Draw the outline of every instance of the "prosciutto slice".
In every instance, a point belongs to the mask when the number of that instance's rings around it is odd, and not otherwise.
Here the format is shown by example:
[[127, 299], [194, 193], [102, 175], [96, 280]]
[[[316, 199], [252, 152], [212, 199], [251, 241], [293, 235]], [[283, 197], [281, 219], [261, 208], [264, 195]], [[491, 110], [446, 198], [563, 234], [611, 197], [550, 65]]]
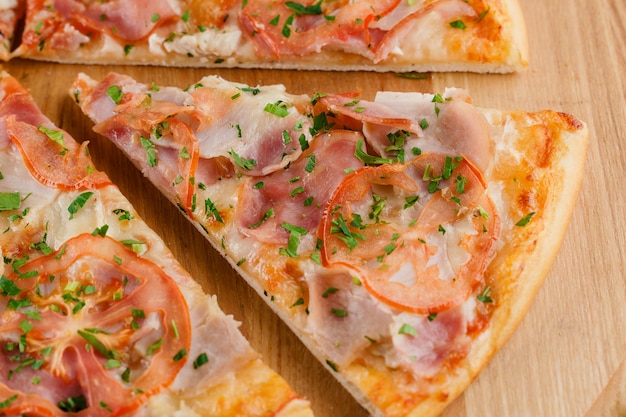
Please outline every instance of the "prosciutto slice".
[[129, 2], [122, 0], [112, 0], [104, 2], [97, 1], [89, 2], [70, 0], [54, 0], [54, 8], [64, 15], [66, 19], [74, 20], [81, 26], [97, 31], [104, 30], [123, 40], [130, 41], [135, 41], [146, 37], [161, 23], [178, 15], [167, 0], [142, 0]]
[[[265, 177], [251, 179], [244, 187], [241, 193], [241, 209], [236, 216], [241, 231], [244, 235], [253, 236], [260, 241], [272, 243], [285, 243], [290, 235], [281, 225], [286, 223], [300, 227], [312, 233], [319, 227], [320, 220], [332, 193], [349, 171], [364, 166], [354, 155], [356, 143], [361, 136], [357, 132], [343, 131], [332, 131], [318, 136], [306, 152], [286, 170], [276, 172]], [[259, 224], [264, 215], [269, 212], [273, 213], [271, 217]]]

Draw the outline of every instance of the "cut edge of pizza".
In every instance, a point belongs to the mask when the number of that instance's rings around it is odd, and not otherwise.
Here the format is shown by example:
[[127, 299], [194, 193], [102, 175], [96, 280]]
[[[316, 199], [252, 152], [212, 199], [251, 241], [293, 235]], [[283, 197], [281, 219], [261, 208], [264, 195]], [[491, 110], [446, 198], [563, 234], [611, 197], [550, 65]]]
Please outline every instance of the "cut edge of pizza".
[[356, 93], [291, 95], [280, 85], [253, 87], [209, 75], [187, 89], [141, 83], [125, 75], [111, 73], [98, 82], [80, 73], [69, 92], [94, 125], [94, 131], [115, 143], [143, 173], [194, 225], [268, 303], [312, 352], [369, 412], [378, 416], [435, 416], [461, 394], [522, 321], [558, 252], [581, 185], [588, 138], [587, 125], [572, 116], [550, 110], [533, 112], [476, 108], [464, 90], [451, 88], [437, 94], [379, 92], [373, 101], [361, 100]]
[[[322, 70], [356, 70], [406, 72], [455, 71], [494, 72], [498, 73], [520, 71], [528, 65], [528, 49], [525, 23], [518, 0], [450, 0], [323, 2], [223, 1], [219, 4], [198, 0], [169, 0], [124, 2], [117, 0], [106, 2], [63, 2], [53, 6], [47, 2], [21, 1], [15, 7], [26, 7], [23, 33], [14, 39], [10, 56], [67, 63], [96, 64], [134, 64], [189, 67], [256, 68]], [[16, 15], [12, 10], [4, 10], [7, 17]]]
[[123, 415], [162, 416], [185, 412], [190, 415], [253, 416], [312, 416], [309, 402], [295, 393], [285, 380], [267, 366], [242, 335], [235, 320], [220, 309], [215, 296], [207, 295], [175, 258], [161, 239], [144, 221], [105, 173], [95, 169], [87, 150], [87, 142], [79, 143], [42, 114], [28, 91], [10, 74], [0, 73], [0, 252], [4, 259], [0, 281], [0, 363], [0, 413], [10, 415]]

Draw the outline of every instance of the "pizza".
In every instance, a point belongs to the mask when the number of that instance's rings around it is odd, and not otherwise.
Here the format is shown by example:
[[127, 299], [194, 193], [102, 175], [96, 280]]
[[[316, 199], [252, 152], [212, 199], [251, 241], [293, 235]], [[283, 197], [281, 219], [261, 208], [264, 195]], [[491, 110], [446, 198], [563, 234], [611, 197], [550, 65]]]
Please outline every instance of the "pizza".
[[292, 95], [281, 85], [251, 86], [208, 75], [186, 89], [140, 81], [116, 72], [96, 81], [81, 72], [70, 89], [71, 96], [94, 124], [93, 131], [113, 142], [180, 211], [289, 326], [317, 358], [373, 416], [435, 416], [469, 385], [523, 319], [557, 252], [568, 223], [581, 182], [588, 136], [587, 125], [570, 115], [550, 110], [534, 112], [487, 109], [474, 105], [466, 90], [451, 88], [435, 93], [380, 91], [373, 99], [351, 92]]
[[[19, 37], [5, 36], [11, 41], [9, 56], [69, 63], [132, 64], [201, 67], [244, 67], [332, 70], [415, 71], [453, 71], [506, 72], [519, 71], [528, 65], [528, 48], [524, 20], [517, 0], [363, 0], [303, 1], [265, 0], [112, 0], [108, 1], [74, 0], [19, 0], [7, 3], [0, 15], [23, 16], [23, 31]], [[9, 34], [0, 24], [0, 32]]]
[[237, 322], [221, 310], [214, 296], [208, 296], [176, 260], [160, 238], [152, 231], [105, 173], [94, 168], [85, 142], [79, 144], [66, 132], [56, 127], [38, 108], [27, 90], [7, 73], [1, 73], [0, 90], [0, 251], [4, 259], [0, 280], [0, 415], [40, 416], [158, 416], [171, 415], [270, 416], [312, 416], [309, 403], [263, 362], [239, 331]]

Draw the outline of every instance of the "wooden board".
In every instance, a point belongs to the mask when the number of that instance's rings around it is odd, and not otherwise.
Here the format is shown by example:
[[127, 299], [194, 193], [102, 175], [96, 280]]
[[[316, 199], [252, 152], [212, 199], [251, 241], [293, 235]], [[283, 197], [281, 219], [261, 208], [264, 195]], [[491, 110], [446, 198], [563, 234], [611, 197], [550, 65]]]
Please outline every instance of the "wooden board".
[[49, 117], [79, 140], [90, 140], [90, 149], [98, 168], [107, 172], [152, 227], [157, 230], [184, 265], [208, 292], [217, 294], [222, 308], [242, 323], [241, 330], [270, 365], [285, 376], [296, 390], [310, 399], [318, 416], [360, 417], [368, 415], [315, 359], [265, 304], [191, 226], [113, 146], [90, 131], [91, 123], [82, 115], [67, 91], [77, 72], [83, 71], [98, 79], [111, 70], [127, 73], [143, 81], [186, 87], [207, 74], [216, 73], [228, 79], [251, 84], [284, 83], [292, 93], [320, 91], [337, 92], [361, 89], [365, 98], [371, 98], [376, 90], [439, 92], [447, 85], [467, 88], [478, 106], [528, 110], [555, 109], [572, 114], [590, 124], [591, 138], [584, 183], [573, 218], [559, 254], [543, 286], [518, 330], [468, 389], [442, 415], [446, 417], [523, 416], [618, 416], [617, 406], [626, 400], [626, 370], [618, 365], [624, 360], [626, 341], [626, 284], [623, 269], [626, 264], [626, 213], [622, 181], [626, 173], [626, 2], [622, 0], [568, 1], [520, 0], [527, 21], [531, 54], [531, 67], [523, 73], [510, 75], [432, 74], [424, 80], [402, 79], [392, 74], [180, 69], [141, 67], [106, 67], [66, 66], [17, 60], [3, 66], [31, 89], [35, 99]]

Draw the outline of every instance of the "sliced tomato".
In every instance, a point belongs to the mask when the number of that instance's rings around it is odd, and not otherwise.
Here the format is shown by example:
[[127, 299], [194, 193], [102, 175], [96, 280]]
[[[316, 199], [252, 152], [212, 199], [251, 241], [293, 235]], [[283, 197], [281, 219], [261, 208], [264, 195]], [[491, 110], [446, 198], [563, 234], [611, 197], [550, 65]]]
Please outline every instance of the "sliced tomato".
[[177, 162], [176, 172], [183, 174], [175, 178], [173, 184], [181, 206], [187, 213], [191, 215], [193, 208], [193, 204], [194, 186], [193, 181], [199, 160], [199, 143], [194, 133], [186, 123], [173, 119], [168, 126], [168, 131], [175, 140], [178, 147]]
[[[32, 17], [29, 27], [24, 29], [19, 48], [20, 50], [33, 49], [38, 48], [41, 41], [59, 29], [62, 23], [61, 16], [57, 13], [46, 12], [36, 22]], [[45, 0], [34, 0], [36, 1], [26, 2], [26, 16], [40, 16], [41, 12], [46, 9], [45, 4]]]
[[[197, 113], [193, 106], [183, 106], [167, 101], [153, 100], [149, 94], [125, 92], [121, 101], [115, 108], [114, 116], [94, 126], [94, 131], [110, 138], [134, 160], [141, 165], [142, 171], [155, 170], [157, 174], [151, 177], [161, 187], [173, 187], [179, 206], [187, 212], [191, 214], [194, 189], [192, 182], [199, 162], [199, 144], [194, 132], [201, 124], [201, 118]], [[154, 153], [153, 160], [145, 156], [146, 151], [140, 141], [132, 139], [134, 133], [145, 139], [151, 138], [149, 143]]]
[[[405, 173], [403, 165], [383, 165], [378, 167], [366, 167], [356, 171], [344, 179], [334, 192], [320, 223], [320, 235], [323, 241], [321, 255], [324, 262], [328, 264], [339, 262], [351, 265], [358, 265], [382, 253], [382, 249], [395, 231], [395, 227], [389, 224], [378, 224], [374, 227], [362, 227], [354, 226], [363, 222], [355, 216], [357, 205], [370, 204], [371, 198], [371, 190], [373, 185], [394, 186], [410, 191], [418, 191], [417, 184]], [[365, 199], [369, 200], [363, 203]]]
[[[342, 182], [331, 199], [321, 223], [319, 233], [322, 240], [322, 260], [327, 265], [340, 265], [355, 270], [370, 293], [381, 301], [399, 310], [428, 314], [443, 311], [462, 304], [481, 282], [484, 271], [493, 251], [494, 240], [499, 232], [499, 219], [494, 205], [486, 193], [481, 175], [463, 158], [452, 158], [437, 154], [426, 154], [405, 165], [385, 165], [359, 170]], [[410, 194], [419, 189], [426, 202], [417, 209], [413, 221], [407, 221], [402, 199], [395, 199], [394, 206], [386, 206], [384, 214], [363, 216], [364, 208], [374, 211], [377, 205], [375, 196], [384, 191], [389, 197], [397, 193]], [[446, 245], [454, 245], [469, 255], [458, 262], [454, 277], [445, 277], [436, 260], [438, 255], [444, 257], [448, 248]], [[454, 242], [439, 242], [437, 233], [445, 235], [445, 227], [464, 227]]]
[[171, 384], [185, 363], [191, 340], [191, 329], [188, 307], [176, 283], [155, 264], [139, 256], [111, 238], [83, 234], [66, 242], [59, 251], [29, 262], [5, 277], [5, 301], [8, 307], [0, 318], [1, 361], [12, 366], [0, 373], [0, 400], [6, 405], [1, 411], [9, 415], [64, 416], [114, 416], [134, 411], [150, 397]]
[[52, 129], [56, 132], [61, 132], [65, 138], [65, 148], [51, 141], [49, 137], [32, 124], [17, 121], [14, 116], [6, 118], [7, 130], [12, 140], [18, 147], [26, 164], [34, 178], [43, 184], [52, 187], [70, 190], [92, 189], [110, 185], [111, 182], [104, 172], [96, 171], [87, 152], [87, 142], [79, 145], [71, 139], [67, 133], [60, 130]]
[[87, 143], [79, 144], [66, 132], [55, 128], [50, 121], [42, 113], [26, 90], [12, 77], [4, 77], [1, 82], [1, 86], [6, 95], [0, 105], [0, 117], [5, 117], [7, 133], [10, 138], [16, 145], [33, 177], [43, 184], [52, 187], [73, 190], [98, 188], [111, 184], [105, 173], [95, 170], [92, 162], [87, 152]]

